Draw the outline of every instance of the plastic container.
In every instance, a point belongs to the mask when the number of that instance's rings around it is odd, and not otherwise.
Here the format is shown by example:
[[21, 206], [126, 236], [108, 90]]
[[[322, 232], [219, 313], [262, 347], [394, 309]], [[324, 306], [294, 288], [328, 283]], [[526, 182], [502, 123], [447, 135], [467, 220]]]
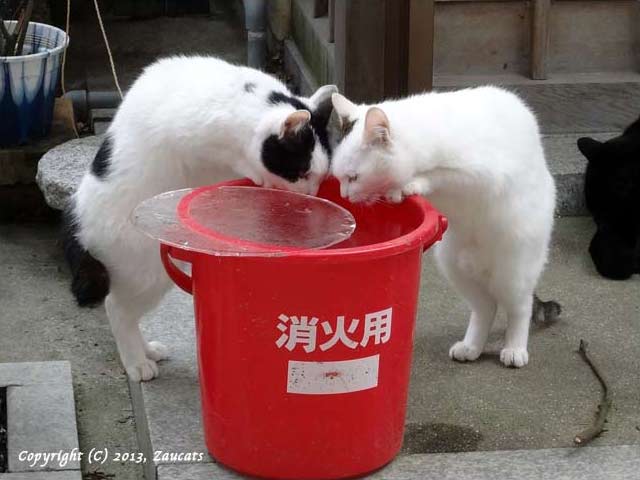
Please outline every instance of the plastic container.
[[[388, 464], [400, 450], [403, 437], [422, 252], [442, 237], [447, 221], [421, 197], [412, 197], [398, 205], [355, 206], [340, 198], [338, 182], [331, 180], [323, 185], [318, 196], [340, 204], [355, 216], [357, 227], [352, 237], [327, 249], [294, 251], [274, 256], [224, 256], [201, 253], [162, 244], [161, 255], [166, 269], [174, 282], [194, 297], [203, 422], [207, 447], [217, 461], [240, 472], [261, 477], [287, 479], [339, 479], [365, 474]], [[192, 264], [191, 277], [174, 265], [172, 257]], [[248, 185], [248, 181], [236, 181], [225, 185]]]
[[[6, 57], [0, 56], [0, 147], [22, 144], [47, 135], [51, 128], [56, 91], [58, 83], [62, 55], [70, 39], [63, 30], [52, 26], [35, 22], [29, 22], [23, 51], [25, 55]], [[14, 29], [17, 21], [4, 21], [5, 25], [10, 32]]]

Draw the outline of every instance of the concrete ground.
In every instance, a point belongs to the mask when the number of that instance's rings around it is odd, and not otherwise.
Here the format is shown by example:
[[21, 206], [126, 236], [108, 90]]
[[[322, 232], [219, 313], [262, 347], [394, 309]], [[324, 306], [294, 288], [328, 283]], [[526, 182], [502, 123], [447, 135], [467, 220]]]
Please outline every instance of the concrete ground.
[[[0, 363], [57, 360], [69, 360], [72, 366], [80, 449], [85, 453], [94, 448], [107, 448], [112, 452], [138, 451], [132, 408], [126, 377], [119, 363], [115, 345], [103, 309], [81, 309], [76, 306], [69, 291], [69, 278], [58, 241], [58, 226], [38, 224], [34, 225], [0, 225]], [[99, 466], [83, 463], [82, 468], [86, 479], [92, 480], [113, 478], [131, 480], [142, 478], [142, 468], [132, 463], [121, 464], [109, 462]]]
[[[127, 89], [140, 74], [143, 68], [158, 58], [169, 55], [184, 54], [218, 55], [230, 62], [241, 64], [246, 62], [246, 34], [231, 12], [218, 7], [211, 15], [175, 17], [162, 17], [146, 19], [135, 19], [105, 17], [105, 24], [120, 84], [123, 90]], [[67, 90], [81, 88], [85, 85], [91, 90], [115, 90], [114, 83], [103, 39], [96, 20], [91, 16], [87, 19], [73, 23], [71, 33], [71, 43], [68, 51], [66, 76]]]
[[[575, 351], [580, 338], [590, 341], [592, 356], [598, 361], [611, 386], [614, 402], [606, 432], [594, 445], [640, 444], [640, 377], [640, 275], [626, 282], [607, 281], [596, 275], [586, 251], [592, 230], [591, 220], [580, 217], [558, 220], [549, 266], [539, 289], [541, 297], [558, 299], [564, 306], [561, 323], [547, 329], [534, 330], [530, 344], [531, 364], [523, 370], [504, 369], [497, 360], [502, 323], [496, 324], [489, 352], [474, 364], [458, 364], [447, 359], [448, 346], [463, 333], [467, 314], [464, 306], [436, 272], [429, 256], [425, 260], [404, 453], [414, 453], [552, 448], [570, 446], [574, 435], [590, 422], [600, 394], [598, 383]], [[0, 362], [69, 360], [72, 366], [81, 451], [104, 446], [113, 451], [139, 451], [129, 392], [103, 309], [78, 309], [68, 290], [68, 274], [61, 257], [56, 225], [0, 225]], [[100, 466], [82, 465], [87, 478], [142, 479], [142, 469], [134, 464], [108, 463]], [[171, 369], [171, 359], [160, 370]]]
[[503, 368], [498, 360], [505, 323], [502, 315], [498, 318], [485, 354], [476, 362], [467, 364], [453, 363], [447, 356], [449, 346], [464, 335], [468, 314], [467, 308], [435, 269], [432, 258], [425, 261], [415, 344], [414, 361], [407, 422], [409, 426], [405, 451], [411, 453], [453, 451], [530, 449], [572, 446], [573, 437], [591, 422], [600, 397], [600, 387], [589, 368], [576, 352], [581, 338], [590, 342], [589, 351], [609, 382], [614, 404], [605, 435], [594, 441], [594, 445], [640, 444], [640, 276], [621, 282], [604, 279], [597, 274], [588, 255], [588, 246], [595, 229], [589, 217], [568, 217], [557, 220], [548, 263], [537, 292], [542, 299], [555, 299], [563, 305], [560, 323], [545, 329], [533, 329], [529, 345], [530, 365], [520, 370]]
[[[589, 351], [608, 381], [613, 397], [607, 432], [593, 442], [594, 446], [640, 445], [639, 335], [640, 329], [640, 275], [621, 283], [597, 276], [587, 252], [594, 227], [589, 217], [567, 217], [557, 221], [547, 269], [537, 291], [543, 299], [553, 298], [562, 303], [564, 310], [560, 322], [547, 328], [533, 328], [529, 348], [531, 364], [520, 370], [503, 368], [498, 359], [505, 323], [500, 314], [493, 331], [486, 352], [476, 363], [460, 364], [448, 359], [449, 347], [464, 334], [468, 315], [467, 307], [436, 270], [432, 256], [427, 254], [424, 261], [404, 450], [407, 455], [446, 452], [495, 451], [573, 447], [573, 438], [591, 423], [600, 399], [600, 386], [590, 369], [576, 352], [581, 338], [590, 343]], [[176, 292], [149, 319], [145, 326], [148, 337], [172, 344], [171, 358], [160, 366], [160, 380], [142, 386], [142, 401], [134, 400], [136, 417], [143, 413], [153, 449], [187, 448], [198, 452], [204, 449], [201, 436], [199, 396], [194, 347], [191, 297]], [[169, 419], [178, 415], [183, 423], [179, 430]]]

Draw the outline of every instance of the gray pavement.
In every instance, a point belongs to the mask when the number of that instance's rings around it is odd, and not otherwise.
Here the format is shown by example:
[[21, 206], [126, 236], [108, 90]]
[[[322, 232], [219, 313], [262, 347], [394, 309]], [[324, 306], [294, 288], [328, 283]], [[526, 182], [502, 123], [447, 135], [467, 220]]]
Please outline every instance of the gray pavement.
[[[430, 254], [425, 257], [403, 459], [390, 472], [414, 461], [415, 472], [432, 472], [422, 453], [499, 451], [488, 456], [457, 457], [465, 469], [475, 462], [485, 466], [484, 474], [459, 478], [489, 478], [510, 462], [502, 451], [570, 447], [573, 436], [591, 421], [600, 394], [598, 384], [576, 352], [580, 337], [586, 339], [610, 383], [615, 399], [605, 434], [593, 442], [594, 447], [640, 445], [640, 275], [626, 282], [609, 281], [597, 276], [586, 251], [593, 228], [588, 217], [558, 219], [549, 266], [538, 289], [541, 297], [558, 299], [565, 309], [560, 324], [533, 332], [530, 346], [531, 364], [522, 370], [505, 369], [497, 362], [503, 319], [497, 321], [488, 351], [478, 362], [467, 364], [452, 363], [447, 356], [448, 346], [464, 333], [467, 310], [435, 271]], [[145, 325], [148, 335], [172, 345], [171, 359], [160, 364], [161, 378], [132, 390], [136, 400], [138, 444], [126, 380], [118, 362], [114, 344], [102, 309], [89, 310], [76, 308], [68, 291], [68, 275], [61, 261], [55, 226], [0, 226], [0, 362], [67, 359], [71, 362], [76, 399], [80, 447], [84, 451], [105, 445], [115, 451], [157, 450], [203, 452], [190, 297], [176, 290]], [[99, 469], [122, 479], [142, 478], [142, 469], [134, 464], [106, 464]], [[192, 471], [208, 467], [161, 466], [157, 472]], [[564, 478], [573, 478], [564, 454], [556, 459]], [[636, 447], [622, 447], [593, 459], [615, 458], [614, 452], [626, 455]], [[162, 479], [198, 478], [193, 474], [158, 476]], [[559, 454], [531, 452], [532, 458]], [[378, 478], [419, 478], [398, 474]]]
[[[448, 452], [535, 450], [571, 447], [574, 436], [590, 422], [600, 397], [599, 385], [576, 351], [581, 338], [590, 342], [590, 351], [600, 365], [611, 386], [614, 402], [605, 434], [593, 442], [593, 446], [640, 445], [639, 333], [640, 329], [640, 276], [626, 282], [607, 281], [597, 275], [586, 252], [593, 229], [590, 218], [559, 218], [551, 251], [549, 266], [541, 282], [539, 293], [544, 299], [553, 298], [563, 303], [564, 311], [561, 322], [547, 329], [533, 329], [530, 347], [531, 364], [522, 370], [504, 369], [497, 359], [505, 320], [499, 316], [486, 354], [477, 362], [468, 364], [453, 363], [447, 356], [448, 347], [463, 334], [468, 314], [465, 306], [436, 271], [430, 254], [425, 258], [415, 345], [414, 361], [403, 455], [414, 455]], [[161, 365], [161, 377], [153, 382], [134, 386], [136, 415], [143, 418], [147, 431], [138, 434], [150, 442], [140, 446], [148, 450], [205, 452], [200, 421], [199, 395], [194, 347], [191, 298], [182, 292], [173, 291], [156, 313], [149, 316], [145, 329], [148, 337], [171, 344], [172, 357]], [[571, 463], [558, 456], [558, 468], [572, 469]], [[193, 471], [218, 472], [204, 467], [193, 467]], [[508, 457], [501, 456], [497, 465], [505, 465]]]
[[[93, 448], [107, 448], [113, 451], [138, 451], [132, 408], [125, 374], [119, 363], [115, 345], [103, 309], [81, 309], [76, 306], [69, 291], [69, 278], [58, 241], [58, 227], [54, 225], [0, 225], [0, 363], [57, 360], [67, 360], [71, 362], [80, 450], [86, 453]], [[129, 480], [142, 478], [142, 467], [129, 463], [123, 464], [110, 462], [99, 466], [82, 463], [84, 473], [96, 471], [116, 476], [106, 478]]]
[[[242, 64], [246, 62], [246, 34], [242, 25], [225, 9], [216, 9], [214, 14], [206, 15], [148, 18], [134, 20], [105, 16], [104, 21], [122, 90], [128, 89], [146, 66], [161, 57], [179, 54], [200, 55], [217, 55], [230, 62]], [[67, 83], [67, 90], [86, 87], [90, 90], [115, 90], [114, 83], [101, 33], [93, 15], [86, 20], [74, 22], [71, 42], [68, 50], [66, 79]]]

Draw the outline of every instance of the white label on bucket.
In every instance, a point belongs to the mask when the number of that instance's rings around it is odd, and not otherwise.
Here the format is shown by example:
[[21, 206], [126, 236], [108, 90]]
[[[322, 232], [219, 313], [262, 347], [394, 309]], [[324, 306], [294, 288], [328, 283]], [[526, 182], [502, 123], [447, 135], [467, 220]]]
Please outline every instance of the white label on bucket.
[[288, 361], [288, 373], [287, 392], [292, 393], [312, 395], [349, 393], [374, 388], [378, 386], [379, 354], [372, 356], [354, 360], [325, 362]]

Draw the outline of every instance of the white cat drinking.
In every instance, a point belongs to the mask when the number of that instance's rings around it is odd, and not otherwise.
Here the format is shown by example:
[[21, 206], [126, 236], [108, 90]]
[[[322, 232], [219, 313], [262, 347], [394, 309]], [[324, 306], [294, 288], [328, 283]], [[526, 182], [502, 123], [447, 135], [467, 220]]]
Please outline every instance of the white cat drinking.
[[297, 98], [280, 81], [259, 71], [229, 64], [216, 58], [198, 57], [175, 57], [161, 60], [146, 69], [127, 94], [106, 134], [104, 142], [68, 207], [65, 252], [73, 274], [72, 290], [80, 306], [98, 303], [106, 297], [105, 306], [123, 365], [132, 381], [149, 380], [158, 374], [156, 362], [168, 355], [165, 346], [144, 339], [139, 328], [139, 319], [157, 305], [171, 284], [161, 264], [157, 243], [137, 231], [129, 221], [130, 212], [142, 200], [166, 191], [214, 183], [236, 177], [250, 177], [256, 184], [314, 195], [328, 171], [330, 149], [326, 126], [332, 110], [330, 95], [338, 90], [333, 86], [322, 87], [310, 98]]
[[417, 194], [425, 196], [449, 218], [449, 228], [443, 240], [435, 246], [436, 261], [440, 269], [467, 302], [472, 311], [465, 337], [450, 348], [450, 357], [459, 361], [474, 361], [482, 354], [499, 305], [507, 313], [507, 327], [500, 359], [505, 366], [524, 367], [529, 361], [527, 346], [535, 287], [546, 263], [555, 207], [555, 185], [547, 167], [537, 123], [533, 114], [516, 95], [495, 87], [482, 87], [446, 93], [428, 93], [373, 106], [355, 105], [341, 95], [333, 94], [333, 105], [342, 122], [344, 137], [335, 152], [332, 169], [341, 184], [341, 195], [353, 202], [372, 202], [382, 197], [396, 202], [408, 195]]

